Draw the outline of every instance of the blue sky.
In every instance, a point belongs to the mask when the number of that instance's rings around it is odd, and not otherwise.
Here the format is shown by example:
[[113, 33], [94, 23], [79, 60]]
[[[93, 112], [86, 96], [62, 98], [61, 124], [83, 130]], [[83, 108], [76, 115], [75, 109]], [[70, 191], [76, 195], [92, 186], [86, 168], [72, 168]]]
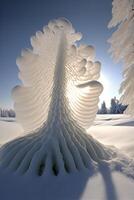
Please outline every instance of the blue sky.
[[20, 54], [22, 49], [30, 47], [30, 37], [35, 34], [36, 31], [41, 30], [43, 26], [47, 24], [49, 20], [60, 17], [65, 17], [70, 20], [77, 31], [82, 32], [83, 36], [82, 43], [86, 43], [95, 46], [96, 52], [96, 59], [102, 62], [102, 73], [105, 78], [104, 85], [105, 89], [100, 101], [104, 100], [105, 98], [107, 105], [111, 97], [116, 96], [118, 97], [118, 90], [120, 85], [121, 79], [121, 64], [116, 64], [111, 58], [108, 52], [109, 44], [106, 42], [111, 35], [113, 30], [108, 30], [107, 25], [111, 18], [112, 0], [47, 0], [2, 0], [0, 8], [0, 28], [1, 26], [0, 35], [0, 107], [13, 107], [13, 102], [11, 98], [11, 91], [14, 86], [21, 83], [18, 79], [18, 69], [16, 63], [16, 59]]

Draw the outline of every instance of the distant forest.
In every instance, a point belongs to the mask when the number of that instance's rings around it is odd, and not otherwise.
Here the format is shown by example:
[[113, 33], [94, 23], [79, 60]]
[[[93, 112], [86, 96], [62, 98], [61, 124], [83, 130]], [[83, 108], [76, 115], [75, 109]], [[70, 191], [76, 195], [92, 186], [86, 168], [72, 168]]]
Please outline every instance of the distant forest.
[[111, 99], [111, 103], [110, 108], [107, 108], [105, 101], [103, 101], [100, 108], [97, 113], [98, 114], [123, 114], [127, 107], [127, 105], [124, 105], [120, 103], [118, 99], [117, 100], [115, 96], [114, 98]]
[[10, 109], [0, 108], [0, 117], [15, 117], [16, 115], [15, 116], [15, 111], [12, 109]]

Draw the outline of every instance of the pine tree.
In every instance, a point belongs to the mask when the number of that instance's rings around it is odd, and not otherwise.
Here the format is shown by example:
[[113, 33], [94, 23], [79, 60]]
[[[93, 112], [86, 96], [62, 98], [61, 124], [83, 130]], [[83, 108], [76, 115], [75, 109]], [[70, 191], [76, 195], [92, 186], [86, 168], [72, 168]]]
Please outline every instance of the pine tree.
[[102, 105], [101, 103], [100, 114], [107, 114], [107, 109], [105, 101], [103, 101]]
[[118, 99], [117, 100], [115, 96], [114, 98], [111, 99], [111, 104], [109, 112], [111, 114], [123, 114], [127, 107], [127, 105], [122, 105], [124, 104], [120, 103]]
[[15, 111], [13, 109], [9, 109], [8, 112], [8, 116], [11, 117], [15, 117]]
[[116, 97], [112, 98], [111, 100], [110, 113], [111, 114], [117, 114], [117, 106]]

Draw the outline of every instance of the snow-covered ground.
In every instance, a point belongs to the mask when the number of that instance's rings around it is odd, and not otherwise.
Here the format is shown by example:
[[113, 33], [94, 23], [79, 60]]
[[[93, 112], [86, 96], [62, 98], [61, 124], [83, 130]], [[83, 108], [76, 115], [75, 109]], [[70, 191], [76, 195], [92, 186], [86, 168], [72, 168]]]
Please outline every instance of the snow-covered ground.
[[94, 126], [93, 126], [87, 131], [98, 140], [103, 143], [107, 145], [112, 145], [116, 147], [122, 151], [123, 152], [132, 157], [134, 157], [134, 118], [132, 118], [126, 115], [97, 115], [97, 117], [94, 124], [96, 125]]
[[[48, 177], [44, 179], [43, 177], [36, 177], [30, 178], [25, 176], [20, 177], [15, 174], [10, 174], [8, 175], [3, 172], [0, 172], [0, 200], [44, 200], [79, 200], [77, 199], [86, 200], [134, 200], [134, 180], [118, 172], [112, 172], [104, 166], [100, 168], [99, 173], [95, 174], [91, 172], [71, 174], [61, 177]], [[134, 157], [134, 119], [133, 119], [126, 115], [98, 115], [94, 124], [88, 131], [88, 132], [99, 141], [107, 145], [111, 145], [117, 147], [122, 152], [126, 154], [132, 158]], [[10, 140], [14, 138], [22, 135], [22, 130], [21, 126], [14, 121], [6, 121], [0, 120], [0, 143], [1, 145]]]
[[16, 123], [14, 119], [4, 118], [0, 118], [0, 145], [1, 145], [15, 138], [20, 136], [23, 131], [21, 127], [18, 123]]

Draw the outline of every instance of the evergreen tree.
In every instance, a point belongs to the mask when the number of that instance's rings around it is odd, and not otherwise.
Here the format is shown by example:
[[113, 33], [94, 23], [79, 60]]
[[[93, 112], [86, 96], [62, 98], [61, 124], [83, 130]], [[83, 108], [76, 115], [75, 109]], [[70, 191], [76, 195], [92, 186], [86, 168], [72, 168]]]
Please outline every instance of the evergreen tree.
[[15, 113], [13, 109], [10, 109], [8, 112], [8, 116], [11, 117], [15, 117]]
[[111, 104], [109, 113], [112, 114], [124, 114], [122, 113], [126, 110], [127, 106], [128, 105], [122, 105], [122, 103], [120, 103], [118, 99], [117, 100], [115, 96], [114, 98], [111, 99]]
[[110, 114], [117, 114], [117, 104], [116, 97], [115, 97], [111, 99], [111, 105], [110, 110]]
[[103, 101], [103, 103], [101, 105], [100, 114], [107, 114], [107, 109], [105, 101]]
[[13, 109], [9, 109], [8, 111], [8, 109], [0, 108], [0, 117], [15, 117], [16, 115], [14, 110]]
[[127, 105], [122, 105], [122, 103], [118, 103], [117, 106], [117, 111], [116, 109], [117, 113], [118, 114], [123, 114], [127, 107]]

